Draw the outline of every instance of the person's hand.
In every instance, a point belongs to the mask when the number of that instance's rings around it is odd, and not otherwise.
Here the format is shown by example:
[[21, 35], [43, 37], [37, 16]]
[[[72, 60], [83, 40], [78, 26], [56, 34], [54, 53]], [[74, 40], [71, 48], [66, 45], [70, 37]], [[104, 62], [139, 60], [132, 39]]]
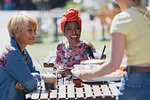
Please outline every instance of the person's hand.
[[15, 86], [16, 89], [23, 90], [24, 88], [20, 82], [17, 82]]
[[59, 67], [59, 65], [54, 65], [53, 68], [54, 71], [58, 69]]
[[34, 73], [30, 73], [32, 74], [34, 79], [39, 81], [39, 83], [42, 79], [41, 75], [38, 73], [32, 72]]
[[94, 72], [90, 71], [80, 71], [79, 76], [78, 77], [82, 80], [91, 80], [93, 78], [93, 74], [92, 73]]
[[60, 69], [58, 69], [58, 75], [59, 73], [62, 77], [66, 77], [67, 75], [64, 68]]
[[65, 71], [67, 75], [71, 75], [72, 73], [71, 72], [71, 68], [66, 68]]
[[74, 67], [64, 67], [65, 71], [67, 75], [71, 75], [72, 74], [71, 71], [73, 68]]

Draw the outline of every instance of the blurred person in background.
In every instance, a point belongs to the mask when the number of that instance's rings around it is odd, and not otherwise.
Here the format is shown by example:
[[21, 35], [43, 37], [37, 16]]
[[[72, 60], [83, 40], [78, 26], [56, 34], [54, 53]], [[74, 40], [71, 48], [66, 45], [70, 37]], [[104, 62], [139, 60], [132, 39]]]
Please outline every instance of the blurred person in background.
[[11, 10], [11, 0], [4, 0], [4, 9], [7, 10]]
[[0, 100], [24, 100], [25, 98], [25, 93], [35, 90], [37, 87], [38, 82], [42, 79], [41, 78], [39, 74], [39, 71], [37, 71], [27, 50], [26, 51], [26, 46], [34, 44], [34, 42], [36, 35], [37, 28], [38, 24], [36, 19], [32, 17], [25, 12], [19, 12], [17, 13], [11, 17], [8, 23], [8, 29], [10, 37], [10, 44], [7, 45], [0, 54], [0, 77], [1, 75], [0, 82]]
[[110, 31], [111, 35], [111, 53], [110, 60], [106, 63], [100, 66], [98, 70], [91, 71], [87, 72], [81, 71], [79, 72], [79, 76], [81, 79], [88, 80], [92, 79], [92, 78], [101, 76], [106, 75], [117, 70], [119, 67], [122, 61], [124, 53], [126, 54], [127, 58], [127, 66], [125, 69], [125, 73], [121, 81], [122, 85], [120, 89], [119, 95], [117, 96], [116, 100], [149, 100], [150, 96], [149, 94], [150, 92], [150, 53], [149, 55], [150, 48], [149, 44], [150, 40], [150, 12], [143, 4], [142, 6], [141, 0], [116, 0], [120, 7], [122, 12], [116, 15], [113, 20], [112, 23]]
[[19, 7], [20, 10], [37, 10], [37, 9], [36, 5], [31, 1], [33, 0], [25, 0], [23, 1], [22, 1]]

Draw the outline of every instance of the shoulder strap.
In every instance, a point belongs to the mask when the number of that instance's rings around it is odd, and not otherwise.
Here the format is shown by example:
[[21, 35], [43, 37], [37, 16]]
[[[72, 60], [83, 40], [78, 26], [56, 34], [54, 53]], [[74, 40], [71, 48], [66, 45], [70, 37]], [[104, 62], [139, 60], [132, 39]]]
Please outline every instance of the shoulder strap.
[[148, 10], [144, 10], [140, 8], [135, 8], [138, 10], [142, 12], [144, 12], [144, 16], [145, 16], [150, 13], [150, 11]]

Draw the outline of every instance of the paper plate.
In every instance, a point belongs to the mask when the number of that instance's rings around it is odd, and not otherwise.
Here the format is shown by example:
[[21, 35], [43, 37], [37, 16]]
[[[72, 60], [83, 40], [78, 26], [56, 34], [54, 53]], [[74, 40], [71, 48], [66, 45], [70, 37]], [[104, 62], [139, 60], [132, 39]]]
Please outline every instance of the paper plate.
[[[108, 75], [107, 75], [100, 77], [96, 77], [88, 81], [87, 80], [83, 80], [83, 81], [88, 82], [94, 82], [107, 81], [120, 81], [123, 76], [123, 72], [122, 71], [121, 75], [115, 75], [116, 73], [117, 72], [122, 70], [118, 70], [114, 72]], [[79, 72], [82, 71], [86, 71], [84, 72], [91, 71], [91, 69], [83, 69], [85, 70], [79, 69], [81, 70], [74, 68], [76, 69], [71, 70], [72, 74], [77, 77], [79, 76]]]
[[91, 65], [93, 64], [89, 65], [85, 65], [77, 64], [73, 66], [75, 68], [71, 70], [72, 74], [77, 77], [79, 76], [79, 72], [76, 72], [81, 70], [84, 71], [90, 71], [94, 68], [102, 67], [99, 65]]
[[97, 65], [101, 65], [101, 64], [105, 63], [105, 60], [97, 59], [91, 59], [87, 60], [81, 61], [81, 64], [86, 65], [93, 64]]
[[86, 70], [94, 68], [101, 67], [100, 65], [91, 64], [87, 65], [86, 65], [77, 64], [73, 66], [74, 68], [79, 69], [85, 69]]
[[87, 82], [100, 81], [120, 81], [123, 76], [123, 75], [119, 76], [106, 76], [93, 78], [92, 80], [88, 81], [84, 80]]

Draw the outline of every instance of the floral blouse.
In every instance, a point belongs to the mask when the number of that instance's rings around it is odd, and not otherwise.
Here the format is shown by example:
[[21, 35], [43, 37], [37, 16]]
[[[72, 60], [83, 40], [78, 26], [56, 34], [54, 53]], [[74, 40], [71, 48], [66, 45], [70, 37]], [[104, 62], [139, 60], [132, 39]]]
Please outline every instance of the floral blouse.
[[[60, 47], [58, 51], [57, 49], [56, 55], [57, 53], [56, 59], [56, 63], [59, 64], [63, 65], [63, 67], [73, 67], [74, 64], [80, 64], [81, 61], [86, 60], [88, 59], [88, 55], [86, 50], [85, 48], [86, 44], [87, 46], [86, 41], [81, 41], [75, 46], [69, 46], [69, 42], [66, 40], [62, 41], [58, 44]], [[96, 52], [95, 49], [96, 48], [91, 47], [92, 51], [92, 52]]]

